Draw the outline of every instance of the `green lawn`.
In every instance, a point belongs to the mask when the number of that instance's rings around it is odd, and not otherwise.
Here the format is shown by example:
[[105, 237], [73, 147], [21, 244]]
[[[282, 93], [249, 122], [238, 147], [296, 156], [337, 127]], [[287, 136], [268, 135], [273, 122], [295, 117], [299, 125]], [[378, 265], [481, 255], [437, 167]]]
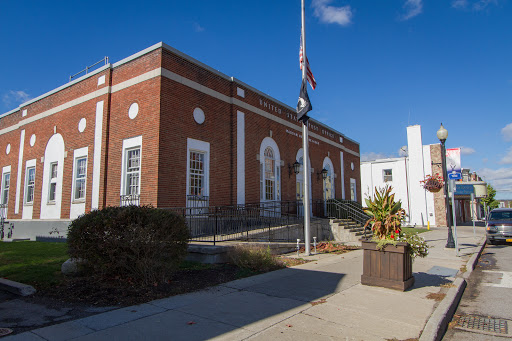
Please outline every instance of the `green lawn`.
[[31, 285], [37, 288], [41, 288], [50, 285], [58, 283], [62, 277], [60, 271], [62, 263], [68, 259], [66, 243], [43, 242], [27, 241], [21, 241], [17, 242], [0, 242], [0, 276], [11, 280]]
[[428, 229], [426, 228], [417, 228], [405, 227], [401, 227], [401, 230], [405, 233], [423, 233], [428, 231]]

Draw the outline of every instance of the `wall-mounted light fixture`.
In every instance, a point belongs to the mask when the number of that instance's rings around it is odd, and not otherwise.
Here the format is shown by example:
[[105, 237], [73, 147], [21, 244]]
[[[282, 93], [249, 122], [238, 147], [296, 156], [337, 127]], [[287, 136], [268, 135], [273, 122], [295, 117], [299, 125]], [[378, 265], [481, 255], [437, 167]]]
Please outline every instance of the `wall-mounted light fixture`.
[[295, 161], [292, 165], [290, 164], [288, 165], [289, 169], [289, 177], [291, 177], [292, 173], [298, 174], [300, 171], [300, 166], [301, 166], [299, 162], [297, 161]]
[[324, 181], [328, 176], [328, 170], [324, 168], [318, 173], [317, 174], [317, 180], [321, 179], [320, 178], [320, 174], [322, 178]]

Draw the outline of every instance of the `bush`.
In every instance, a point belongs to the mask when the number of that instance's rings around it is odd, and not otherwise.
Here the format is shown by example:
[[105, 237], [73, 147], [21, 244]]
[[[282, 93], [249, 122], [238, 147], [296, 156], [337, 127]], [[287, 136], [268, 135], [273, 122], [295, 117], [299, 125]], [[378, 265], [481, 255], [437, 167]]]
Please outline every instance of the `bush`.
[[285, 267], [276, 256], [272, 254], [269, 247], [254, 246], [246, 245], [237, 245], [229, 251], [229, 256], [233, 264], [243, 269], [247, 269], [256, 272], [267, 272]]
[[72, 258], [84, 260], [83, 266], [86, 273], [107, 277], [119, 277], [144, 284], [151, 284], [166, 281], [172, 271], [176, 268], [186, 255], [189, 235], [184, 219], [172, 212], [147, 206], [127, 206], [123, 207], [108, 207], [101, 210], [95, 210], [76, 219], [69, 225], [68, 236], [69, 254]]

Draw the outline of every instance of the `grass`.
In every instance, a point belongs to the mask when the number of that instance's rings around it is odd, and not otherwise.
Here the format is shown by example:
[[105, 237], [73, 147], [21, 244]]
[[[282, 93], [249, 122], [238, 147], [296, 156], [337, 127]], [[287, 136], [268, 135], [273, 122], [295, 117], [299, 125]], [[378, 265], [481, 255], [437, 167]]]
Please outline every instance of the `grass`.
[[17, 242], [0, 242], [0, 276], [15, 281], [34, 286], [39, 288], [49, 286], [60, 282], [62, 275], [60, 271], [62, 263], [68, 259], [66, 243], [39, 242], [31, 241], [19, 241]]
[[428, 231], [428, 229], [424, 228], [417, 228], [405, 227], [401, 227], [401, 230], [405, 233], [423, 233]]

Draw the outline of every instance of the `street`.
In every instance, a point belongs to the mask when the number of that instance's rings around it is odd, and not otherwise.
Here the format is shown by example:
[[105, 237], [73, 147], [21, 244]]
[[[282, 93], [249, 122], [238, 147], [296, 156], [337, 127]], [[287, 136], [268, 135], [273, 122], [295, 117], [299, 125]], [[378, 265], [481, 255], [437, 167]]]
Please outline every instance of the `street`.
[[512, 245], [508, 243], [499, 245], [487, 245], [484, 250], [477, 266], [468, 280], [468, 284], [457, 310], [444, 337], [444, 340], [503, 340], [512, 338]]

